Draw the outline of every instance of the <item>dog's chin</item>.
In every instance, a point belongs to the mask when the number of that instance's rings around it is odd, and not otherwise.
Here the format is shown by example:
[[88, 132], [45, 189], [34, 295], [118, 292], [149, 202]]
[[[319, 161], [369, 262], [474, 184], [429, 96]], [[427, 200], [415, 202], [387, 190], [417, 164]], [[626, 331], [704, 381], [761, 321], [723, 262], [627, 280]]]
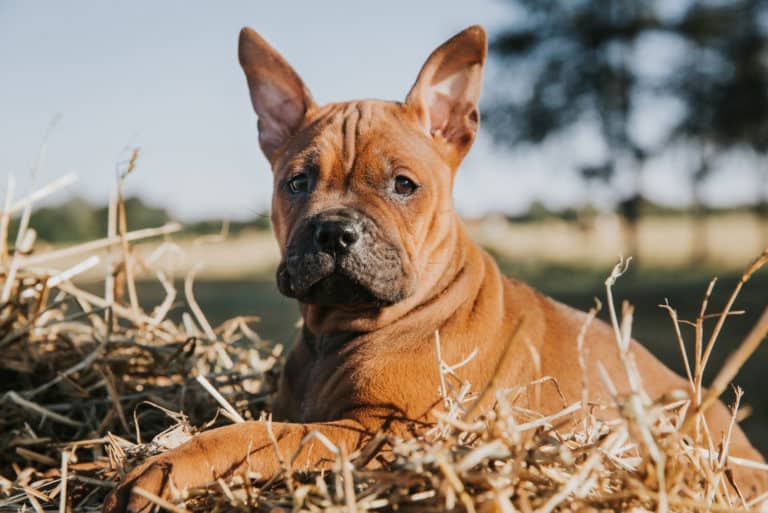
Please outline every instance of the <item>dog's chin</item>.
[[365, 285], [363, 281], [343, 271], [338, 269], [315, 276], [309, 281], [305, 275], [300, 287], [292, 280], [289, 272], [284, 269], [278, 269], [277, 282], [278, 288], [283, 295], [293, 298], [302, 303], [324, 306], [341, 306], [367, 308], [378, 308], [392, 305], [402, 299], [404, 295], [399, 291], [376, 291]]
[[385, 301], [368, 288], [353, 278], [338, 272], [334, 273], [318, 281], [296, 299], [303, 303], [324, 306], [358, 306], [365, 307], [382, 305]]

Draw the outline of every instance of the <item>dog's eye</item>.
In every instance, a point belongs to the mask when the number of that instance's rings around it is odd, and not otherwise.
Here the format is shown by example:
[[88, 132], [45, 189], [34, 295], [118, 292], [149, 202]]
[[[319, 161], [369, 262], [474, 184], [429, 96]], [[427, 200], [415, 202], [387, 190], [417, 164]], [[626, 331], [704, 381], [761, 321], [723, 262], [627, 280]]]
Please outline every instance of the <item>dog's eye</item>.
[[299, 173], [287, 182], [287, 187], [290, 193], [295, 194], [299, 194], [308, 192], [309, 188], [309, 176], [305, 173]]
[[418, 189], [418, 185], [413, 181], [409, 178], [403, 175], [399, 175], [395, 177], [394, 186], [394, 190], [396, 194], [404, 196], [408, 196], [414, 193]]

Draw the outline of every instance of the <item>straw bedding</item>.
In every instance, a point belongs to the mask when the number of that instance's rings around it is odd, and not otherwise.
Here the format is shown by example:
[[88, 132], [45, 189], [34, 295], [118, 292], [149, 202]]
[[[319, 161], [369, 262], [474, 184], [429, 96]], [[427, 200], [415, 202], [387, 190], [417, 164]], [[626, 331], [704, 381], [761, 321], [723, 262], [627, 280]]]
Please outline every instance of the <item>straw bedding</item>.
[[[174, 247], [169, 235], [180, 228], [176, 225], [128, 233], [121, 201], [122, 178], [110, 203], [107, 238], [51, 253], [34, 253], [34, 231], [25, 224], [34, 203], [63, 184], [58, 182], [14, 203], [10, 185], [0, 224], [0, 511], [99, 511], [104, 497], [126, 471], [148, 456], [179, 445], [196, 432], [221, 424], [261, 418], [268, 423], [269, 400], [275, 389], [283, 346], [264, 343], [254, 330], [251, 318], [237, 317], [214, 329], [194, 299], [194, 273], [179, 292], [154, 258], [138, 259], [131, 245], [148, 236], [167, 237], [158, 252]], [[247, 473], [223, 479], [205, 489], [186, 490], [167, 500], [152, 498], [161, 507], [175, 511], [499, 511], [503, 512], [606, 511], [738, 511], [752, 508], [729, 483], [728, 468], [749, 463], [728, 457], [728, 440], [710, 439], [700, 413], [722, 392], [768, 330], [767, 312], [719, 373], [708, 391], [702, 388], [701, 377], [712, 347], [742, 285], [768, 260], [768, 249], [748, 268], [708, 339], [698, 330], [692, 343], [694, 359], [687, 363], [692, 387], [698, 392], [694, 403], [674, 391], [658, 403], [647, 401], [630, 357], [623, 360], [635, 392], [603, 406], [582, 400], [549, 417], [514, 406], [514, 397], [532, 387], [547, 386], [548, 377], [498, 395], [496, 407], [477, 420], [465, 416], [480, 391], [457, 379], [450, 362], [436, 360], [444, 379], [439, 423], [415, 438], [401, 441], [382, 432], [356, 454], [339, 453], [333, 470], [279, 474], [266, 483]], [[151, 271], [166, 288], [166, 301], [147, 310], [141, 307], [133, 275], [140, 266]], [[606, 281], [606, 302], [623, 356], [633, 320], [630, 306], [617, 313], [610, 288], [624, 269], [620, 263]], [[104, 294], [88, 293], [74, 285], [75, 275], [96, 264], [95, 257], [107, 261]], [[81, 255], [81, 263], [67, 269], [56, 268], [61, 255]], [[596, 412], [617, 407], [621, 416], [610, 422], [599, 421]], [[7, 226], [12, 215], [21, 215], [21, 227], [11, 242]], [[169, 311], [182, 308], [181, 322], [169, 320]], [[706, 297], [696, 324], [707, 316]], [[683, 321], [668, 306], [675, 327]]]

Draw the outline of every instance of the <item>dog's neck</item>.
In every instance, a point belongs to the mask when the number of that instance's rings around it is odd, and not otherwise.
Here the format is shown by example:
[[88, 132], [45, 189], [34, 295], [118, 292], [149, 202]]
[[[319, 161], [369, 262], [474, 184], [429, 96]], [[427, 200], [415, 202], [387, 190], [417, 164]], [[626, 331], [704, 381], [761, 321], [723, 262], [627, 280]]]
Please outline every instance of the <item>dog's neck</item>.
[[316, 336], [341, 335], [351, 333], [368, 333], [388, 327], [417, 310], [428, 304], [440, 303], [440, 310], [444, 312], [446, 319], [460, 307], [462, 302], [454, 299], [456, 295], [447, 293], [453, 287], [464, 287], [461, 277], [466, 271], [469, 253], [482, 251], [469, 238], [458, 216], [454, 214], [447, 225], [443, 237], [436, 240], [432, 246], [424, 249], [425, 257], [417, 289], [407, 298], [391, 306], [358, 308], [326, 306], [300, 303], [300, 309], [305, 327]]

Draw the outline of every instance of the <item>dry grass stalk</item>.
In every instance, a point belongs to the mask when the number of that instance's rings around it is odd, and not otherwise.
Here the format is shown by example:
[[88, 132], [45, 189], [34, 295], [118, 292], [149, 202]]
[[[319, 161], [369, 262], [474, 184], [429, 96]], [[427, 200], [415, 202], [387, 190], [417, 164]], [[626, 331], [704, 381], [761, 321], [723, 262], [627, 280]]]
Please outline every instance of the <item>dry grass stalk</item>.
[[711, 281], [708, 289], [699, 315], [696, 322], [696, 341], [695, 366], [696, 370], [693, 383], [696, 400], [683, 428], [683, 432], [687, 432], [694, 427], [698, 428], [703, 419], [703, 414], [717, 399], [725, 390], [738, 371], [765, 338], [768, 333], [768, 306], [760, 319], [736, 351], [730, 355], [725, 365], [721, 368], [704, 397], [703, 383], [702, 376], [710, 357], [713, 348], [736, 299], [743, 286], [751, 277], [757, 271], [768, 262], [768, 248], [751, 263], [744, 272], [731, 294], [723, 311], [718, 315], [716, 324], [713, 329], [703, 353], [701, 352], [702, 328], [707, 304], [716, 280]]
[[242, 417], [232, 406], [216, 389], [204, 376], [199, 375], [195, 378], [200, 384], [224, 409], [229, 415], [230, 419], [238, 423], [242, 423], [246, 421]]
[[117, 205], [117, 225], [123, 257], [124, 268], [130, 304], [133, 315], [138, 318], [140, 309], [138, 301], [138, 296], [135, 285], [133, 260], [131, 257], [131, 248], [126, 237], [127, 233], [127, 222], [123, 197], [123, 191], [124, 181], [127, 176], [134, 171], [139, 152], [139, 148], [134, 148], [126, 169], [119, 175], [117, 191], [118, 198]]

